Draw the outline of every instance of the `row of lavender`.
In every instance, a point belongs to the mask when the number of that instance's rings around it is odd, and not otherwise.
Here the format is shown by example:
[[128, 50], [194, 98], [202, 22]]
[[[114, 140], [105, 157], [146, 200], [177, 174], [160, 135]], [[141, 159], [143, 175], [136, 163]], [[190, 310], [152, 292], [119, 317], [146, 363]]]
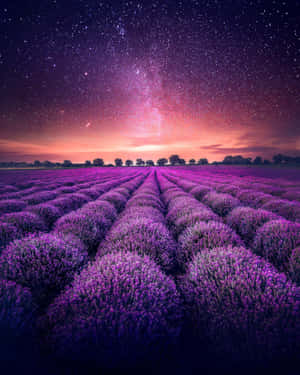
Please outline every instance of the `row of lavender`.
[[101, 366], [135, 366], [146, 358], [151, 359], [165, 352], [166, 348], [175, 343], [179, 336], [182, 322], [182, 311], [181, 300], [174, 281], [169, 275], [174, 270], [177, 246], [164, 223], [164, 207], [159, 198], [159, 193], [154, 174], [152, 173], [128, 201], [124, 210], [99, 246], [94, 261], [77, 276], [74, 281], [49, 307], [45, 315], [40, 319], [39, 323], [44, 341], [59, 357], [96, 360]]
[[[300, 224], [286, 219], [283, 214], [281, 217], [277, 212], [273, 212], [264, 205], [259, 208], [253, 201], [253, 195], [246, 191], [238, 195], [249, 199], [239, 199], [227, 193], [220, 193], [216, 191], [220, 188], [206, 180], [206, 184], [199, 184], [169, 175], [168, 178], [180, 186], [203, 204], [210, 207], [222, 220], [239, 234], [242, 238], [247, 246], [251, 248], [256, 254], [262, 256], [274, 265], [281, 271], [286, 273], [294, 282], [300, 284]], [[194, 222], [203, 220], [195, 214], [189, 219]], [[279, 205], [278, 212], [282, 213]]]
[[[199, 198], [199, 187], [181, 178], [173, 178], [169, 175], [160, 175], [159, 180], [163, 199], [168, 208], [166, 217], [169, 228], [178, 240], [178, 264], [184, 275], [178, 275], [178, 285], [184, 300], [185, 316], [190, 328], [194, 346], [203, 342], [210, 347], [210, 351], [228, 354], [232, 357], [242, 359], [263, 360], [286, 354], [296, 353], [299, 349], [300, 325], [300, 297], [299, 288], [289, 280], [283, 273], [279, 273], [271, 264], [247, 249], [244, 240], [226, 222], [230, 223], [238, 211], [243, 209], [255, 211], [250, 208], [229, 208], [226, 201], [218, 201], [217, 192], [213, 198], [210, 193], [201, 186], [203, 203], [194, 197], [193, 193]], [[239, 229], [244, 227], [243, 220], [247, 223], [250, 232], [265, 221], [274, 219], [272, 213], [260, 211], [256, 217], [240, 215]], [[290, 237], [291, 242], [299, 239], [299, 225], [287, 222], [294, 230]], [[263, 238], [266, 226], [260, 234], [258, 238]], [[190, 195], [177, 186], [190, 190]], [[247, 235], [242, 237], [247, 241]]]
[[26, 194], [20, 199], [4, 199], [0, 200], [0, 251], [11, 241], [17, 238], [20, 238], [29, 233], [34, 233], [38, 231], [49, 231], [55, 222], [66, 213], [79, 208], [84, 204], [99, 197], [102, 194], [134, 175], [133, 173], [127, 175], [123, 172], [124, 177], [120, 176], [117, 178], [109, 178], [104, 175], [100, 175], [85, 176], [86, 182], [82, 183], [82, 176], [77, 185], [73, 181], [73, 185], [69, 186], [69, 178], [54, 183], [45, 190], [32, 193], [32, 189], [43, 189], [43, 187], [32, 186], [28, 189], [23, 190], [23, 193], [30, 190], [30, 194]]
[[3, 250], [0, 260], [0, 273], [1, 279], [0, 294], [1, 298], [0, 325], [4, 332], [8, 331], [8, 334], [3, 336], [6, 341], [9, 336], [22, 335], [31, 332], [35, 324], [37, 316], [41, 314], [54, 297], [67, 285], [72, 281], [73, 277], [83, 269], [92, 258], [97, 246], [117, 216], [117, 212], [123, 209], [129, 196], [141, 183], [145, 177], [145, 173], [136, 173], [136, 177], [127, 177], [119, 178], [118, 184], [114, 181], [110, 187], [118, 186], [105, 193], [98, 200], [88, 202], [78, 209], [62, 216], [55, 224], [51, 233], [40, 233], [39, 228], [35, 228], [37, 232], [33, 234], [25, 233], [23, 239], [13, 241]]
[[[292, 221], [300, 221], [300, 182], [296, 181], [289, 181], [282, 179], [271, 179], [259, 178], [255, 176], [248, 176], [242, 177], [230, 176], [230, 169], [226, 175], [217, 176], [211, 172], [201, 173], [192, 173], [189, 171], [183, 175], [187, 178], [201, 185], [208, 186], [222, 193], [228, 193], [234, 196], [244, 203], [255, 208], [263, 208], [274, 212]], [[183, 173], [176, 172], [171, 174], [180, 178]]]
[[[145, 175], [133, 178], [80, 208], [61, 217], [54, 225], [51, 233], [26, 238], [8, 245], [1, 256], [0, 271], [5, 280], [1, 282], [0, 293], [7, 302], [1, 312], [1, 320], [17, 331], [35, 326], [39, 343], [58, 358], [89, 359], [103, 366], [137, 365], [140, 361], [161, 357], [171, 348], [175, 348], [185, 335], [193, 336], [187, 346], [196, 349], [208, 346], [211, 351], [249, 360], [290, 356], [299, 350], [300, 318], [299, 288], [270, 264], [246, 248], [253, 241], [247, 239], [248, 233], [254, 234], [264, 219], [255, 228], [257, 216], [244, 236], [228, 219], [239, 206], [228, 207], [227, 201], [218, 200], [218, 195], [207, 182], [206, 187], [201, 187], [185, 178], [174, 177], [174, 172], [164, 169], [164, 173], [152, 171], [144, 182]], [[274, 215], [267, 211], [271, 223]]]

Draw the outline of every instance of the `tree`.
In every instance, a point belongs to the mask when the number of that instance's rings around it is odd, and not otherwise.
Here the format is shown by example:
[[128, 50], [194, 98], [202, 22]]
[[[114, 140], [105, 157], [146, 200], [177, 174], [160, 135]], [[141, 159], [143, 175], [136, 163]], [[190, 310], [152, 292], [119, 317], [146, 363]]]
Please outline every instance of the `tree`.
[[147, 166], [154, 166], [154, 162], [151, 160], [147, 160], [146, 163]]
[[144, 166], [145, 164], [145, 163], [141, 158], [137, 158], [136, 161], [136, 165], [139, 166]]
[[34, 162], [34, 166], [36, 167], [40, 167], [42, 164], [39, 160], [35, 160]]
[[72, 166], [72, 162], [69, 160], [64, 160], [63, 165], [63, 167], [71, 167]]
[[257, 165], [261, 165], [263, 162], [261, 157], [259, 156], [258, 156], [253, 160], [253, 164]]
[[88, 167], [92, 165], [92, 164], [90, 160], [86, 160], [85, 162], [85, 166]]
[[173, 156], [172, 154], [169, 158], [170, 164], [173, 165], [179, 164], [179, 159], [180, 161], [179, 155], [175, 154]]
[[45, 167], [52, 167], [54, 164], [51, 162], [47, 160], [45, 161], [41, 164]]
[[195, 159], [190, 159], [189, 161], [189, 165], [195, 165], [196, 162]]
[[273, 160], [274, 164], [282, 164], [284, 160], [284, 155], [280, 154], [277, 154], [273, 156]]
[[102, 158], [97, 158], [93, 160], [93, 165], [95, 166], [102, 167], [104, 166], [104, 162]]
[[203, 158], [199, 159], [197, 164], [200, 165], [207, 165], [208, 164], [208, 160], [206, 158]]
[[123, 162], [121, 158], [117, 158], [116, 157], [115, 162], [116, 167], [121, 167], [123, 164]]
[[185, 165], [186, 163], [185, 159], [181, 158], [179, 158], [179, 162], [178, 160], [179, 165]]
[[162, 166], [163, 166], [168, 163], [168, 160], [165, 158], [161, 158], [157, 160], [157, 165]]
[[131, 160], [126, 160], [125, 164], [126, 164], [127, 167], [129, 167], [133, 165], [133, 161]]
[[266, 165], [270, 165], [271, 163], [268, 159], [264, 159], [263, 164]]
[[231, 156], [226, 156], [223, 161], [223, 164], [243, 165], [247, 165], [251, 164], [251, 158], [245, 158], [242, 156], [241, 155], [233, 156], [229, 155]]

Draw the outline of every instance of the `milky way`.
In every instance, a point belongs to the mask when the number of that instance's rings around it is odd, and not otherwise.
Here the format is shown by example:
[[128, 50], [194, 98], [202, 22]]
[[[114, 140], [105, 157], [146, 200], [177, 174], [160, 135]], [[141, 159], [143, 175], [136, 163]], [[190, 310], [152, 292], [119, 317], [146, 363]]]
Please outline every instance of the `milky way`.
[[56, 1], [3, 1], [0, 6], [0, 89], [1, 159], [31, 160], [38, 157], [56, 160], [69, 156], [78, 161], [100, 155], [111, 161], [114, 155], [133, 157], [155, 150], [155, 156], [166, 156], [174, 151], [187, 157], [207, 154], [215, 158], [234, 151], [252, 156], [257, 152], [267, 157], [277, 151], [296, 153], [300, 146], [300, 3], [296, 1], [250, 1], [246, 0], [182, 1]]

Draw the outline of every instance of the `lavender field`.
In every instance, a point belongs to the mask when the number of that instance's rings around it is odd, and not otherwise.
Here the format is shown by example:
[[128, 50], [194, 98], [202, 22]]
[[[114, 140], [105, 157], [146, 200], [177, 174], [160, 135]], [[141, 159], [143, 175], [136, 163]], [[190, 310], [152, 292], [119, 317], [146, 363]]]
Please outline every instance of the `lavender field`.
[[267, 373], [284, 366], [284, 374], [296, 374], [299, 369], [300, 327], [300, 169], [194, 166], [196, 167], [98, 168], [61, 170], [0, 171], [0, 285], [1, 367], [13, 372], [55, 374], [111, 373], [116, 370], [131, 373], [143, 368], [152, 373], [241, 373]]

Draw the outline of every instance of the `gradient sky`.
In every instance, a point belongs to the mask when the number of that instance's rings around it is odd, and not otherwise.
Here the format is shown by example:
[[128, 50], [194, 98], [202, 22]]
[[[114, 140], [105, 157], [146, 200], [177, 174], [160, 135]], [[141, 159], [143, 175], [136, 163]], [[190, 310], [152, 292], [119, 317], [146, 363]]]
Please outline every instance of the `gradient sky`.
[[262, 156], [268, 158], [278, 152], [300, 155], [300, 1], [257, 0], [155, 1], [69, 1], [57, 0], [7, 1], [3, 0], [0, 7], [0, 161], [32, 161], [36, 159], [56, 161], [67, 159], [78, 162], [101, 157], [107, 162], [112, 162], [115, 157], [154, 159], [176, 153], [187, 159], [205, 157], [211, 161], [220, 160], [226, 155]]

